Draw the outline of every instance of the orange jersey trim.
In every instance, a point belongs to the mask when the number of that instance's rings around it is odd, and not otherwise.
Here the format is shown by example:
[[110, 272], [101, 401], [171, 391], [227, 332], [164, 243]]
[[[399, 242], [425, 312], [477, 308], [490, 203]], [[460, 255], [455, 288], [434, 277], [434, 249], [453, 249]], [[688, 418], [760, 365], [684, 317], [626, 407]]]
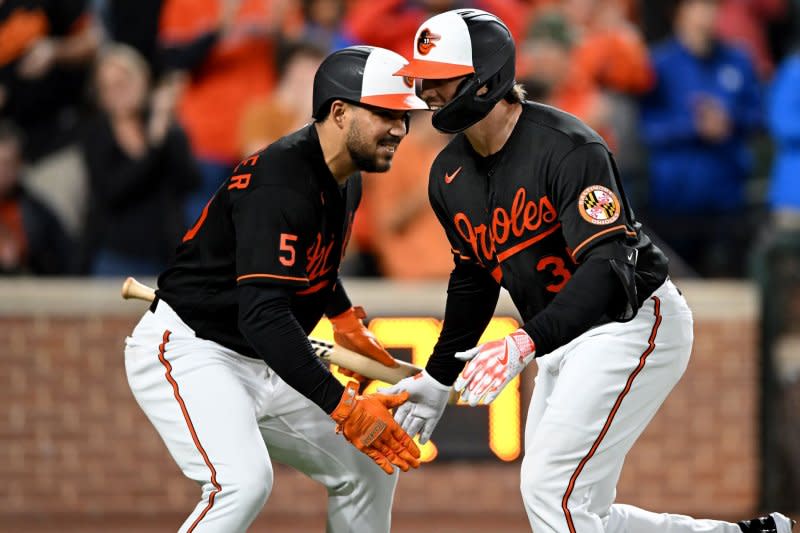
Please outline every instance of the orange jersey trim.
[[502, 280], [502, 271], [500, 265], [498, 265], [491, 271], [491, 275], [495, 280], [498, 284], [500, 284]]
[[517, 244], [497, 254], [497, 258], [498, 262], [502, 262], [512, 256], [530, 246], [543, 239], [557, 230], [561, 227], [560, 222], [544, 232], [542, 232], [527, 240]]
[[298, 277], [277, 275], [273, 274], [259, 273], [257, 274], [250, 274], [244, 275], [237, 277], [237, 282], [248, 279], [257, 278], [267, 278], [292, 281], [308, 282], [308, 278]]
[[578, 252], [592, 241], [606, 234], [620, 230], [624, 230], [626, 234], [632, 236], [636, 236], [636, 233], [628, 231], [625, 225], [623, 224], [608, 228], [598, 232], [591, 236], [586, 239], [577, 246], [572, 252], [572, 256], [573, 260], [577, 257]]
[[462, 259], [467, 260], [472, 260], [472, 258], [471, 257], [464, 254], [459, 250], [457, 250], [453, 248], [451, 248], [451, 252], [456, 256]]
[[324, 280], [306, 289], [297, 292], [296, 294], [301, 295], [306, 295], [315, 293], [321, 290], [326, 287], [330, 284], [330, 280]]
[[570, 533], [577, 533], [568, 506], [568, 502], [578, 477], [587, 463], [596, 452], [600, 444], [607, 433], [625, 397], [629, 392], [635, 379], [644, 367], [647, 358], [654, 350], [656, 346], [655, 341], [662, 319], [660, 311], [660, 299], [654, 296], [652, 299], [654, 303], [654, 315], [655, 319], [648, 342], [648, 346], [640, 357], [638, 365], [629, 376], [623, 390], [619, 395], [609, 414], [601, 431], [587, 454], [581, 461], [569, 480], [568, 486], [562, 500], [562, 509], [566, 518]]
[[158, 358], [166, 370], [165, 376], [167, 380], [173, 388], [174, 396], [179, 405], [195, 446], [203, 458], [204, 462], [211, 472], [211, 482], [215, 488], [209, 494], [207, 505], [186, 532], [191, 533], [205, 516], [209, 510], [213, 507], [215, 497], [222, 489], [216, 478], [216, 471], [198, 437], [184, 401], [180, 393], [179, 387], [177, 382], [172, 375], [172, 366], [165, 356], [166, 348], [172, 331], [165, 330], [162, 338], [162, 342], [159, 346]]
[[211, 201], [213, 200], [213, 196], [207, 203], [204, 207], [198, 219], [193, 227], [188, 230], [182, 238], [182, 242], [186, 242], [193, 239], [206, 220]]

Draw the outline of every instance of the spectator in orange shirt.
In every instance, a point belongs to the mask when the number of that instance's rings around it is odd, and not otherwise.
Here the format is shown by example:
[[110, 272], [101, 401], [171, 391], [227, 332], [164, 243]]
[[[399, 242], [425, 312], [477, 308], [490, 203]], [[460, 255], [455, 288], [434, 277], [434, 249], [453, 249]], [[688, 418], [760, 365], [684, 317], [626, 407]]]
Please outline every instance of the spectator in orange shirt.
[[447, 251], [450, 247], [428, 199], [428, 172], [436, 156], [448, 142], [448, 137], [440, 134], [432, 127], [429, 115], [422, 113], [412, 114], [412, 122], [409, 132], [390, 170], [384, 175], [365, 175], [362, 203], [355, 221], [354, 240], [358, 234], [363, 245], [363, 233], [366, 228], [380, 274], [393, 279], [414, 280], [447, 278], [453, 267], [453, 257]]
[[630, 23], [626, 11], [630, 8], [621, 0], [565, 0], [563, 7], [564, 14], [578, 33], [573, 52], [573, 59], [577, 64], [579, 69], [602, 87], [622, 93], [638, 95], [643, 94], [651, 88], [654, 82], [653, 73], [650, 63], [648, 50], [640, 31]]
[[610, 108], [607, 100], [594, 79], [581, 65], [572, 60], [578, 33], [564, 15], [555, 10], [540, 15], [529, 31], [528, 36], [520, 47], [519, 62], [519, 76], [528, 93], [528, 99], [552, 105], [577, 116], [602, 135], [610, 142], [612, 134], [610, 127]]
[[186, 223], [191, 223], [199, 214], [205, 204], [239, 159], [240, 153], [239, 141], [236, 135], [230, 135], [230, 127], [239, 124], [244, 110], [250, 103], [268, 95], [275, 81], [274, 50], [275, 37], [280, 31], [287, 2], [256, 0], [165, 0], [161, 16], [159, 38], [165, 69], [187, 73], [187, 83], [178, 108], [178, 115], [189, 136], [193, 150], [198, 159], [203, 180], [202, 188], [186, 202]]

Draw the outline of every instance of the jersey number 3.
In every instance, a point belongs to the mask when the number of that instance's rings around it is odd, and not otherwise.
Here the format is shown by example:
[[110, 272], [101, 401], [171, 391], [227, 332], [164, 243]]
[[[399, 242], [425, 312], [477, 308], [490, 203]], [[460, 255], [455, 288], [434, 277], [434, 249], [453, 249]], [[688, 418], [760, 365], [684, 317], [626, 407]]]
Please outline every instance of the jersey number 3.
[[546, 288], [549, 292], [556, 293], [561, 291], [571, 277], [571, 272], [566, 268], [564, 260], [560, 257], [556, 256], [548, 256], [541, 259], [536, 266], [537, 271], [541, 272], [549, 268], [551, 275], [555, 278], [553, 283], [546, 286]]
[[285, 233], [281, 233], [280, 237], [279, 250], [280, 248], [279, 260], [281, 264], [287, 267], [294, 265], [296, 258], [294, 242], [298, 239], [297, 235]]

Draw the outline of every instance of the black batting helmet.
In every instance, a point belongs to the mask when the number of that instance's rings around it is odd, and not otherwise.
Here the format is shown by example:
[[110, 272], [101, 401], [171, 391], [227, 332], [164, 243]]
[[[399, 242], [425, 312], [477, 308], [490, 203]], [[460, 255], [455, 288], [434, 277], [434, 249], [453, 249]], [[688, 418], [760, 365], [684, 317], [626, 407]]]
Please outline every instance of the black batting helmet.
[[327, 116], [332, 100], [339, 99], [354, 103], [360, 103], [386, 109], [403, 110], [428, 109], [427, 105], [416, 96], [413, 81], [392, 75], [408, 62], [397, 53], [382, 48], [367, 46], [353, 46], [333, 52], [322, 62], [315, 75], [313, 86], [312, 116], [319, 121]]
[[[484, 118], [515, 84], [515, 45], [508, 27], [496, 16], [484, 11], [475, 9], [458, 9], [439, 14], [425, 21], [419, 28], [415, 36], [414, 56], [410, 63], [397, 71], [395, 75], [423, 79], [444, 79], [467, 76], [458, 89], [453, 99], [433, 114], [432, 123], [438, 130], [449, 133], [460, 132]], [[487, 94], [477, 95], [479, 89], [486, 86], [488, 90]]]

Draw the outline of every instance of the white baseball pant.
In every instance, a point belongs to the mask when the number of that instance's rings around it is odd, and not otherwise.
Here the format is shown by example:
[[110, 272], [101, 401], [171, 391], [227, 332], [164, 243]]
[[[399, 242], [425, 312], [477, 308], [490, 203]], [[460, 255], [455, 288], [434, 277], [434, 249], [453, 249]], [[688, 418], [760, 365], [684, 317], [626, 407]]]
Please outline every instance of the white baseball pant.
[[632, 321], [625, 323], [610, 323], [591, 329], [571, 342], [536, 360], [539, 366], [525, 430], [525, 452], [521, 474], [521, 491], [531, 526], [536, 533], [691, 533], [742, 533], [737, 525], [713, 520], [697, 520], [687, 516], [652, 513], [632, 506], [615, 504], [616, 486], [626, 455], [684, 372], [689, 361], [693, 338], [691, 310], [672, 282], [667, 280], [646, 302]]
[[297, 469], [325, 486], [328, 493], [327, 532], [386, 532], [390, 530], [391, 508], [397, 475], [388, 476], [372, 461], [335, 432], [335, 423], [316, 405], [289, 386], [262, 361], [243, 356], [212, 341], [199, 338], [164, 301], [159, 301], [155, 313], [147, 311], [126, 341], [125, 360], [128, 381], [135, 398], [162, 438], [173, 458], [186, 476], [200, 484], [202, 491], [200, 501], [180, 528], [179, 533], [225, 533], [244, 532], [259, 513], [269, 496], [273, 481], [272, 459]]

